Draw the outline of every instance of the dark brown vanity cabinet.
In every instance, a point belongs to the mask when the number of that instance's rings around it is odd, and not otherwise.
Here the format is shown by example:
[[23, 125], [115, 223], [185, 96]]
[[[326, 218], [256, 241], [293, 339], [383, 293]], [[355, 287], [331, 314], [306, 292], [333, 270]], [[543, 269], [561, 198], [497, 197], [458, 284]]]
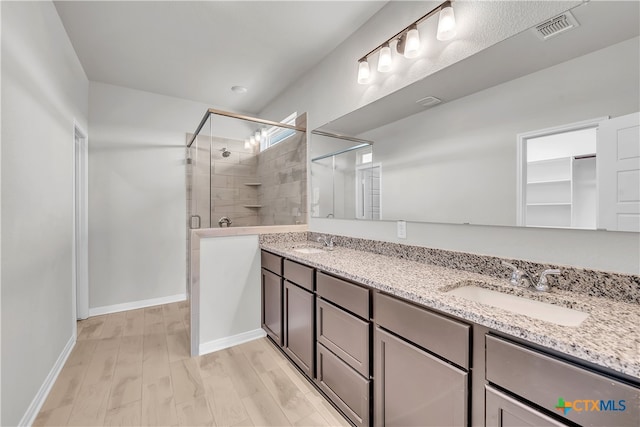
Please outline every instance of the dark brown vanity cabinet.
[[314, 378], [315, 356], [315, 320], [314, 269], [285, 259], [283, 264], [284, 288], [283, 310], [284, 314], [284, 341], [283, 348], [285, 352], [303, 372], [311, 378]]
[[261, 321], [262, 327], [271, 339], [281, 347], [283, 344], [283, 311], [282, 307], [283, 295], [282, 264], [283, 260], [278, 256], [262, 250], [261, 255], [261, 284], [262, 306]]
[[[640, 425], [640, 391], [639, 387], [596, 372], [505, 338], [493, 335], [486, 335], [486, 378], [489, 384], [486, 388], [486, 426], [537, 425], [568, 425], [572, 423], [585, 426], [621, 426], [636, 427]], [[500, 393], [495, 390], [497, 386], [507, 391], [518, 398], [507, 399]], [[536, 417], [541, 420], [558, 419], [559, 421], [536, 421]], [[561, 409], [566, 405], [571, 406], [570, 410]]]
[[535, 427], [548, 426], [561, 427], [568, 426], [568, 424], [562, 423], [515, 399], [501, 392], [490, 386], [486, 386], [485, 395], [486, 420], [485, 427]]
[[[637, 382], [585, 366], [580, 362], [495, 331], [454, 318], [315, 269], [262, 250], [262, 325], [269, 336], [284, 352], [355, 426], [457, 426], [484, 425], [488, 427], [553, 426], [640, 426], [640, 386]], [[603, 405], [599, 410], [579, 410], [581, 406], [565, 412], [557, 409], [559, 398], [582, 405]]]
[[317, 272], [316, 332], [317, 338], [317, 368], [316, 383], [357, 427], [362, 427], [370, 425], [371, 412], [370, 347], [371, 326], [369, 320], [370, 293], [369, 289], [357, 285], [321, 272]]
[[374, 319], [375, 323], [373, 356], [374, 368], [374, 425], [379, 426], [467, 426], [469, 422], [469, 363], [470, 325], [459, 322], [380, 293], [374, 293]]

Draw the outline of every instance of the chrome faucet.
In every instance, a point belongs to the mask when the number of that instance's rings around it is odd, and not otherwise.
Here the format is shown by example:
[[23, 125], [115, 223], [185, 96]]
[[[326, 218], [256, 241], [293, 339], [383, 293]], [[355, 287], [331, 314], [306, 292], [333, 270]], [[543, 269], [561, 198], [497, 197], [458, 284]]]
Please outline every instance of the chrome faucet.
[[323, 244], [323, 246], [330, 250], [331, 250], [335, 247], [334, 244], [334, 238], [333, 236], [329, 238], [324, 235], [317, 238], [318, 242]]
[[561, 271], [558, 269], [545, 269], [540, 275], [537, 285], [535, 286], [536, 290], [540, 291], [545, 292], [549, 290], [549, 283], [547, 277], [549, 275], [560, 275]]
[[218, 222], [220, 228], [221, 227], [225, 227], [223, 226], [230, 227], [232, 223], [232, 222], [228, 217], [224, 216], [220, 218]]
[[523, 287], [527, 288], [527, 287], [531, 286], [533, 282], [529, 274], [510, 263], [505, 261], [501, 261], [502, 265], [509, 267], [513, 270], [512, 271], [510, 279], [510, 283], [512, 286]]
[[545, 269], [540, 275], [537, 281], [533, 280], [531, 275], [508, 262], [502, 260], [502, 264], [512, 269], [510, 280], [511, 285], [525, 288], [534, 287], [537, 291], [544, 292], [548, 291], [550, 287], [549, 284], [548, 275], [558, 275], [562, 272], [558, 269]]

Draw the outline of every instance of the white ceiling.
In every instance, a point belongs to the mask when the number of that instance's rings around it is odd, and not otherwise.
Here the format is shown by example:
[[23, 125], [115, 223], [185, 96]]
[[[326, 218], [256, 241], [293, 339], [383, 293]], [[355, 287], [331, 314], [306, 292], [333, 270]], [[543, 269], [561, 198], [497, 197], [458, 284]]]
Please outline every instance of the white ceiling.
[[[387, 3], [383, 1], [56, 1], [55, 5], [89, 80], [107, 83], [201, 102], [233, 111], [257, 113], [289, 85], [302, 76]], [[230, 88], [235, 85], [247, 86], [248, 93], [240, 95], [232, 92]]]

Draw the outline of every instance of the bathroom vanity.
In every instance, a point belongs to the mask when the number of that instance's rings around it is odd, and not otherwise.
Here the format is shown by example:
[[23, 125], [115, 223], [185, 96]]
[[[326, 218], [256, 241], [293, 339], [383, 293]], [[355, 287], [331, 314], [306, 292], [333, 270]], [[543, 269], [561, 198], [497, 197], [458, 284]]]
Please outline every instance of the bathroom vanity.
[[[640, 320], [640, 305], [600, 297], [591, 297], [555, 289], [545, 295], [531, 291], [510, 289], [507, 279], [339, 246], [331, 251], [307, 242], [287, 243], [262, 243], [262, 324], [269, 337], [300, 370], [355, 425], [510, 426], [541, 425], [640, 426], [640, 333], [636, 330]], [[583, 311], [589, 315], [577, 326], [571, 327], [520, 315], [447, 293], [470, 283], [506, 293]]]

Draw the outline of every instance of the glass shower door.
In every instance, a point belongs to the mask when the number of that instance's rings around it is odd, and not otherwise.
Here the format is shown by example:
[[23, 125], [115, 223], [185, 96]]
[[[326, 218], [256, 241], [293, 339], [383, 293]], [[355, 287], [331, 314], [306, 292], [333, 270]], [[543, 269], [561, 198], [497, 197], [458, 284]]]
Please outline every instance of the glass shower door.
[[210, 117], [201, 132], [196, 138], [191, 147], [187, 149], [187, 186], [189, 229], [210, 228], [211, 224], [211, 199], [210, 195], [211, 185], [211, 153], [212, 141], [210, 131]]

